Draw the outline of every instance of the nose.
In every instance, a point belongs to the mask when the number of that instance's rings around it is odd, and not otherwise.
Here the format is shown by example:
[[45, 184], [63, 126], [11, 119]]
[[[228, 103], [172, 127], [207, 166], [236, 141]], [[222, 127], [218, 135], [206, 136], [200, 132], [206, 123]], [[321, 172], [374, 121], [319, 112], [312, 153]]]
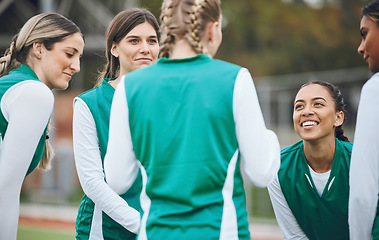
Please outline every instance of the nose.
[[143, 41], [141, 46], [140, 51], [142, 54], [149, 54], [150, 52], [150, 48], [149, 44], [145, 41]]
[[75, 58], [70, 66], [71, 70], [72, 68], [75, 73], [76, 73], [80, 71], [80, 58], [78, 57], [76, 58]]
[[362, 55], [364, 54], [364, 41], [363, 38], [359, 46], [358, 45], [358, 49], [357, 49], [359, 54]]
[[314, 113], [311, 107], [309, 106], [305, 106], [303, 109], [302, 114], [301, 112], [302, 116], [306, 116], [313, 115]]

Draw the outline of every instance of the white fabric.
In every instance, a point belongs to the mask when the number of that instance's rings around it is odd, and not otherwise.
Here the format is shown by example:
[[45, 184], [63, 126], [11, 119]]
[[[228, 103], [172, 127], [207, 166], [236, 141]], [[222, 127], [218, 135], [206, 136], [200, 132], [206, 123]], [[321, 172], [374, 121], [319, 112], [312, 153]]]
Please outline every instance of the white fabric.
[[[283, 194], [277, 175], [274, 180], [268, 185], [268, 190], [273, 207], [278, 224], [282, 232], [284, 239], [302, 239], [309, 239], [307, 237], [299, 225], [290, 208]], [[308, 165], [311, 175], [314, 184], [319, 195], [321, 196], [325, 188], [330, 175], [330, 171], [323, 173], [318, 173], [314, 172], [312, 168]], [[311, 183], [309, 178], [310, 185]]]
[[238, 234], [237, 217], [236, 210], [233, 199], [234, 182], [234, 178], [237, 160], [238, 160], [238, 150], [237, 150], [230, 161], [228, 167], [227, 172], [227, 176], [222, 190], [223, 200], [224, 200], [223, 207], [223, 212], [221, 225], [220, 236], [220, 240], [238, 239]]
[[[133, 233], [137, 233], [140, 222], [140, 215], [138, 211], [128, 205], [124, 199], [123, 199], [108, 186], [104, 179], [104, 174], [101, 157], [95, 122], [89, 108], [83, 100], [79, 98], [75, 98], [74, 103], [73, 128], [73, 138], [74, 152], [76, 167], [79, 179], [84, 192], [95, 204], [114, 220]], [[121, 194], [125, 192], [125, 191], [118, 193]]]
[[376, 213], [379, 189], [379, 141], [378, 143], [379, 129], [377, 126], [379, 119], [379, 112], [376, 107], [379, 106], [379, 73], [376, 73], [362, 88], [361, 96], [358, 111], [350, 169], [350, 185], [349, 208], [349, 216], [350, 240], [367, 240], [371, 239], [373, 223]]
[[[323, 192], [329, 178], [331, 170], [330, 172], [330, 170], [324, 173], [317, 173], [308, 165], [311, 175], [313, 182], [319, 195], [320, 196], [321, 196]], [[333, 180], [332, 180], [330, 186], [333, 182]]]
[[274, 180], [268, 185], [268, 190], [274, 211], [277, 221], [282, 233], [285, 240], [309, 240], [305, 234], [299, 225], [290, 208], [285, 198], [281, 189], [279, 181], [277, 175]]
[[39, 141], [48, 122], [53, 109], [54, 101], [54, 97], [50, 89], [44, 83], [33, 80], [27, 80], [13, 86], [5, 93], [1, 101], [1, 110], [9, 124], [3, 140], [0, 146], [0, 215], [4, 218], [0, 223], [0, 239], [14, 240], [16, 239], [19, 214], [19, 201], [21, 188], [27, 171], [29, 167]]
[[91, 225], [91, 229], [89, 235], [89, 239], [87, 240], [103, 240], [102, 221], [102, 210], [96, 204], [94, 207], [93, 217]]
[[143, 183], [143, 188], [140, 196], [141, 206], [142, 208], [144, 213], [141, 221], [141, 225], [138, 236], [138, 240], [147, 240], [146, 225], [149, 214], [151, 203], [151, 201], [149, 197], [147, 196], [146, 191], [147, 176], [145, 168], [142, 166], [140, 166]]
[[[233, 103], [233, 113], [236, 126], [236, 132], [241, 158], [242, 165], [247, 174], [254, 184], [261, 187], [266, 186], [273, 179], [279, 168], [280, 162], [280, 147], [276, 134], [266, 128], [253, 81], [250, 74], [247, 69], [241, 69], [237, 77], [234, 88]], [[104, 162], [104, 168], [108, 184], [117, 192], [122, 192], [129, 189], [137, 174], [138, 164], [133, 148], [129, 126], [127, 98], [126, 97], [124, 79], [121, 80], [117, 87], [113, 100], [111, 111], [109, 135], [108, 149]]]

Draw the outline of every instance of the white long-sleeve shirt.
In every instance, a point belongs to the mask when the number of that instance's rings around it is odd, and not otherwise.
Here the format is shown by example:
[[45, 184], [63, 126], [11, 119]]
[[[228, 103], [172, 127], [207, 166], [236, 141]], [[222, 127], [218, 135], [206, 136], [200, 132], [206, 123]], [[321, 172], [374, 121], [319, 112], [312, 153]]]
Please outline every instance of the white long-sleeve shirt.
[[[105, 181], [103, 168], [96, 126], [94, 119], [86, 103], [81, 98], [75, 98], [74, 103], [73, 128], [73, 138], [75, 162], [79, 180], [84, 192], [95, 204], [95, 208], [105, 212], [108, 216], [133, 233], [137, 233], [140, 222], [140, 215], [138, 211], [127, 204], [127, 202], [111, 189]], [[98, 217], [93, 218], [92, 228], [96, 231], [102, 229], [101, 213]]]
[[366, 83], [362, 89], [357, 116], [357, 120], [354, 139], [354, 143], [351, 160], [350, 173], [349, 219], [350, 235], [350, 240], [367, 240], [371, 239], [372, 228], [376, 213], [379, 189], [379, 130], [376, 125], [379, 121], [379, 111], [376, 109], [379, 104], [379, 73], [375, 73]]
[[[280, 165], [280, 147], [276, 134], [266, 128], [253, 81], [250, 74], [247, 69], [242, 68], [239, 73], [235, 82], [233, 98], [233, 112], [239, 149], [241, 155], [243, 168], [252, 182], [257, 186], [264, 187], [275, 177]], [[124, 80], [122, 79], [118, 85], [112, 103], [110, 123], [108, 148], [104, 163], [104, 169], [108, 184], [118, 193], [125, 192], [132, 184], [138, 172], [139, 164], [134, 153], [129, 126], [128, 111], [128, 107], [126, 97]]]
[[0, 144], [0, 215], [3, 219], [0, 223], [0, 239], [15, 240], [17, 235], [17, 230], [19, 214], [20, 193], [24, 179], [33, 157], [37, 146], [44, 130], [48, 122], [53, 109], [54, 97], [50, 89], [44, 83], [33, 80], [27, 80], [13, 86], [6, 92], [1, 100], [0, 109], [5, 118], [8, 122], [8, 126], [3, 140]]

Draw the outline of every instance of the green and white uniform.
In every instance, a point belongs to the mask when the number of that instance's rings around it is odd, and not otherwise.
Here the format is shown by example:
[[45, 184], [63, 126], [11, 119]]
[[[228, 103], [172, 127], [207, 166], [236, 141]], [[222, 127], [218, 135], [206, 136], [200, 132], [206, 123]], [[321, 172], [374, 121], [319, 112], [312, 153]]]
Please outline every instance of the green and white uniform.
[[119, 193], [129, 188], [141, 165], [143, 180], [143, 190], [141, 194], [141, 204], [144, 211], [139, 232], [138, 239], [229, 239], [250, 239], [242, 178], [240, 170], [241, 165], [255, 185], [266, 186], [271, 180], [279, 168], [279, 144], [275, 134], [271, 131], [266, 129], [253, 82], [250, 74], [247, 69], [200, 54], [192, 58], [180, 59], [161, 58], [157, 63], [126, 75], [118, 85], [112, 105], [108, 149], [104, 164], [104, 168], [108, 184]]
[[21, 65], [20, 67], [12, 71], [7, 75], [0, 78], [0, 185], [0, 216], [6, 216], [6, 220], [0, 222], [0, 239], [16, 239], [19, 213], [19, 202], [20, 192], [25, 176], [34, 170], [38, 164], [43, 154], [46, 136], [46, 128], [53, 109], [54, 101], [54, 97], [50, 89], [42, 82], [38, 78], [32, 69], [26, 65]]
[[113, 191], [104, 181], [103, 160], [107, 149], [108, 137], [110, 108], [114, 92], [114, 88], [104, 79], [101, 85], [86, 92], [78, 96], [74, 101], [74, 111], [73, 132], [75, 161], [80, 182], [85, 193], [80, 205], [76, 222], [76, 239], [104, 239], [108, 240], [135, 239], [139, 225], [141, 208], [139, 202], [139, 198], [142, 186], [142, 180], [140, 174], [131, 189], [120, 196]]
[[303, 141], [300, 141], [282, 150], [281, 155], [281, 166], [278, 172], [278, 178], [271, 183], [268, 188], [273, 205], [276, 217], [285, 239], [337, 240], [339, 239], [344, 240], [349, 239], [348, 216], [349, 174], [350, 160], [353, 143], [343, 141], [336, 139], [335, 152], [331, 169], [329, 172], [320, 174], [314, 172], [307, 163], [304, 153]]

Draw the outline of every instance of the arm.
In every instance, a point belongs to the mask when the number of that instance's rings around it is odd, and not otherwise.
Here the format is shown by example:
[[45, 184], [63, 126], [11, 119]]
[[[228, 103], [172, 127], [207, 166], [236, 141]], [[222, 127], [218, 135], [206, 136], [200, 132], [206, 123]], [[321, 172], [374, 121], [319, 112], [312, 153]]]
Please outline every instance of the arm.
[[134, 153], [129, 125], [128, 108], [125, 91], [124, 78], [122, 78], [116, 89], [113, 99], [110, 117], [109, 138], [107, 152], [104, 161], [104, 169], [107, 182], [111, 188], [120, 194], [126, 192], [132, 185], [138, 174], [139, 164]]
[[73, 138], [74, 152], [76, 167], [79, 179], [84, 192], [92, 201], [114, 220], [133, 233], [137, 233], [138, 231], [140, 220], [140, 215], [138, 211], [128, 205], [127, 202], [123, 199], [108, 186], [104, 179], [104, 175], [95, 122], [90, 111], [84, 101], [78, 98], [77, 97], [74, 101], [73, 132]]
[[268, 190], [273, 207], [277, 221], [284, 237], [284, 239], [288, 240], [292, 239], [295, 240], [308, 240], [305, 234], [300, 227], [286, 201], [280, 186], [277, 175], [272, 182], [268, 186]]
[[1, 110], [8, 123], [8, 127], [0, 147], [0, 216], [6, 217], [6, 220], [0, 222], [0, 239], [16, 239], [19, 213], [19, 201], [21, 188], [27, 171], [29, 167], [39, 141], [48, 122], [53, 108], [54, 96], [48, 87], [44, 83], [34, 81], [25, 81], [14, 86], [5, 93], [1, 102]]
[[379, 135], [377, 124], [379, 120], [379, 112], [375, 109], [379, 104], [379, 82], [370, 81], [365, 84], [362, 90], [358, 111], [354, 142], [351, 160], [350, 173], [349, 219], [350, 235], [351, 240], [360, 240], [371, 239], [373, 223], [376, 213], [379, 186], [378, 182], [379, 178], [379, 148], [377, 139]]
[[242, 163], [245, 170], [251, 181], [257, 186], [264, 187], [273, 179], [279, 168], [280, 164], [280, 146], [277, 137], [274, 132], [271, 131], [266, 128], [253, 81], [249, 72], [243, 68], [238, 75], [235, 83], [233, 101], [233, 112], [236, 125], [236, 134], [242, 159]]

